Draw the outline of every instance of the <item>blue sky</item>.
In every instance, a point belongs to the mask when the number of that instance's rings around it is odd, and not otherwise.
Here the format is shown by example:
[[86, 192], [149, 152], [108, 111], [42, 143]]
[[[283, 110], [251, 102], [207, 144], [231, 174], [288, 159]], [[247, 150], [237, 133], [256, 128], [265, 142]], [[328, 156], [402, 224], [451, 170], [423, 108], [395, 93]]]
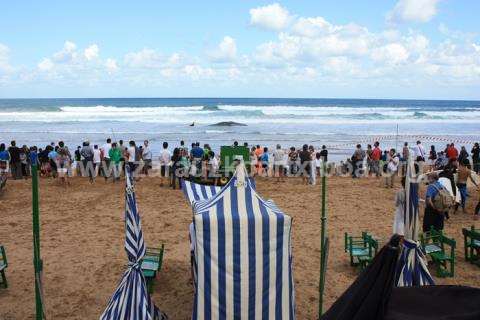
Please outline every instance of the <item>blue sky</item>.
[[480, 23], [476, 13], [480, 12], [480, 0], [442, 0], [339, 1], [136, 1], [34, 1], [3, 2], [0, 14], [0, 97], [116, 97], [131, 96], [166, 97], [207, 96], [238, 97], [324, 97], [480, 99]]

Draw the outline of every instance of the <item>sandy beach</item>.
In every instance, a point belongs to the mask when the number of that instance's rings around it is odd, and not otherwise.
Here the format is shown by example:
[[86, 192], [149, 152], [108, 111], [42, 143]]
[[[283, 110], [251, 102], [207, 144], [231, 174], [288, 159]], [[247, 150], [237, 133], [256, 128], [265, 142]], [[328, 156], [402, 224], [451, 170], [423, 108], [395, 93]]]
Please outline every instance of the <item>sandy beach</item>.
[[[69, 188], [60, 187], [53, 179], [40, 179], [41, 239], [44, 264], [44, 284], [47, 315], [49, 319], [98, 319], [125, 269], [126, 257], [123, 246], [124, 236], [124, 212], [123, 183], [105, 184], [102, 179], [91, 185], [87, 179], [74, 178]], [[143, 178], [137, 185], [137, 197], [147, 245], [157, 246], [164, 242], [166, 249], [164, 267], [155, 284], [153, 299], [172, 319], [189, 319], [192, 307], [193, 293], [190, 276], [188, 226], [191, 220], [191, 210], [181, 191], [159, 186], [160, 180], [153, 178]], [[394, 210], [394, 190], [379, 188], [379, 181], [373, 178], [357, 179], [334, 177], [328, 179], [328, 231], [331, 241], [326, 288], [326, 308], [334, 301], [356, 277], [359, 272], [350, 266], [347, 255], [343, 251], [343, 232], [356, 233], [368, 230], [384, 242], [390, 237]], [[291, 178], [285, 183], [277, 183], [270, 179], [257, 179], [257, 188], [263, 197], [273, 199], [282, 210], [294, 218], [293, 241], [294, 269], [297, 319], [315, 319], [317, 310], [320, 233], [320, 204], [321, 186], [304, 186], [299, 178]], [[9, 181], [6, 192], [0, 197], [0, 241], [6, 248], [9, 264], [7, 271], [9, 289], [0, 289], [0, 319], [33, 319], [34, 297], [32, 255], [31, 181]], [[480, 273], [477, 267], [464, 262], [461, 228], [473, 225], [473, 216], [459, 213], [446, 222], [446, 233], [457, 240], [457, 258], [455, 278], [436, 279], [437, 283], [480, 286]], [[479, 194], [472, 189], [467, 211], [471, 212]]]

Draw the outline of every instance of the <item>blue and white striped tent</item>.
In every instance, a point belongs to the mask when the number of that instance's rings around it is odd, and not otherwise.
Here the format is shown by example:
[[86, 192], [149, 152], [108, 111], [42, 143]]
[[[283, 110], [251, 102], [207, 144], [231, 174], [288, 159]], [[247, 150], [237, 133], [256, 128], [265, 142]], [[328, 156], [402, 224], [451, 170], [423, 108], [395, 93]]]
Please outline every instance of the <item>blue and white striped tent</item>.
[[418, 238], [419, 214], [419, 207], [418, 184], [412, 155], [410, 155], [407, 165], [406, 181], [405, 182], [406, 200], [404, 221], [405, 229], [403, 249], [398, 261], [397, 272], [397, 286], [412, 286], [433, 285], [434, 282], [428, 270], [425, 257], [419, 246]]
[[125, 248], [128, 258], [128, 267], [100, 319], [101, 320], [164, 320], [168, 319], [166, 315], [159, 310], [154, 304], [147, 290], [145, 280], [141, 268], [141, 261], [145, 254], [146, 250], [141, 225], [141, 220], [137, 208], [134, 187], [134, 181], [129, 166], [126, 166], [125, 216]]
[[[292, 218], [279, 210], [271, 201], [265, 201], [259, 196], [247, 174], [245, 167], [240, 164], [231, 180], [221, 189], [210, 197], [193, 201], [193, 233], [190, 237], [194, 243], [193, 247], [195, 282], [195, 293], [192, 319], [295, 319], [294, 306], [294, 286], [292, 270], [291, 235]], [[190, 184], [195, 190], [202, 187]]]
[[[196, 201], [206, 200], [210, 198], [219, 192], [222, 188], [222, 187], [211, 185], [205, 185], [199, 184], [186, 180], [182, 179], [181, 182], [182, 189], [187, 199], [191, 205]], [[250, 185], [255, 189], [255, 180], [249, 177]]]

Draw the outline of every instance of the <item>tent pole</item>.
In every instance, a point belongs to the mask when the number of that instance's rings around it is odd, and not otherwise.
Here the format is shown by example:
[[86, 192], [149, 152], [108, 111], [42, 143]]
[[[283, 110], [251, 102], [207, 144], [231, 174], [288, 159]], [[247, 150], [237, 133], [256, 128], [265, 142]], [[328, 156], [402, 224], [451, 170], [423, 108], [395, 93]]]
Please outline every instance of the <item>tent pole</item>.
[[42, 320], [44, 312], [43, 310], [41, 282], [42, 262], [40, 256], [40, 236], [39, 213], [39, 202], [38, 181], [37, 152], [31, 152], [30, 156], [31, 164], [32, 186], [32, 206], [33, 238], [34, 260], [33, 258], [35, 277], [35, 286], [36, 320]]
[[325, 261], [326, 257], [326, 187], [327, 189], [326, 181], [327, 169], [325, 161], [322, 161], [322, 173], [321, 171], [322, 179], [322, 192], [321, 215], [321, 242], [320, 246], [321, 250], [320, 273], [319, 280], [319, 296], [318, 315], [319, 320], [323, 312], [323, 299], [325, 279], [326, 265]]

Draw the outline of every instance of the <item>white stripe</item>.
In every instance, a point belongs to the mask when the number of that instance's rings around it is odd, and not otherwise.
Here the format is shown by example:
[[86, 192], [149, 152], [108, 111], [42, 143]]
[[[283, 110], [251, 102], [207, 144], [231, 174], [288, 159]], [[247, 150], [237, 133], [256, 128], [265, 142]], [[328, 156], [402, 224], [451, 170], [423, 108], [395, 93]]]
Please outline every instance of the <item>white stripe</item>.
[[201, 200], [205, 200], [205, 199], [203, 195], [202, 190], [203, 186], [199, 184], [193, 183], [194, 188], [195, 186], [196, 193], [200, 201]]
[[288, 216], [284, 216], [283, 244], [282, 265], [282, 314], [289, 318], [290, 311], [289, 294], [290, 289], [289, 272], [290, 236], [291, 224], [291, 218]]
[[219, 319], [219, 295], [218, 270], [219, 272], [218, 263], [219, 259], [218, 252], [218, 225], [216, 205], [210, 209], [209, 215], [210, 219], [210, 236], [211, 240], [210, 244], [211, 258], [211, 299], [210, 297], [212, 311], [211, 316], [212, 319]]
[[187, 181], [185, 181], [185, 184], [187, 192], [188, 198], [191, 205], [195, 199], [194, 199], [191, 183]]
[[203, 319], [204, 301], [205, 284], [204, 281], [204, 272], [205, 268], [204, 263], [204, 259], [203, 226], [203, 219], [202, 215], [195, 215], [195, 230], [196, 238], [195, 236], [197, 242], [195, 247], [196, 249], [196, 260], [198, 268], [197, 279], [197, 286], [198, 290], [197, 301], [197, 319]]
[[225, 221], [225, 241], [226, 275], [226, 319], [234, 319], [234, 302], [233, 285], [234, 281], [233, 276], [233, 227], [232, 220], [231, 203], [231, 199], [230, 190], [226, 190], [223, 194], [223, 201]]
[[270, 263], [270, 279], [269, 284], [270, 282], [269, 291], [269, 315], [274, 318], [276, 305], [275, 301], [276, 297], [276, 255], [277, 243], [276, 239], [277, 235], [277, 220], [276, 215], [272, 212], [270, 208], [266, 208], [269, 215], [270, 242], [270, 251], [269, 255]]
[[208, 199], [212, 197], [212, 195], [211, 188], [207, 187], [205, 187], [206, 192], [207, 196]]
[[255, 245], [256, 257], [255, 255], [256, 263], [256, 274], [255, 305], [255, 319], [262, 319], [262, 292], [263, 266], [263, 256], [262, 227], [262, 217], [261, 212], [259, 206], [259, 200], [257, 197], [256, 193], [252, 192], [252, 203], [253, 211], [255, 219]]
[[245, 194], [246, 189], [242, 187], [237, 188], [238, 209], [240, 217], [241, 217], [240, 222], [240, 250], [241, 256], [240, 254], [241, 285], [241, 319], [248, 319], [249, 303], [248, 299], [249, 295], [249, 263], [248, 240], [248, 224], [246, 203]]

